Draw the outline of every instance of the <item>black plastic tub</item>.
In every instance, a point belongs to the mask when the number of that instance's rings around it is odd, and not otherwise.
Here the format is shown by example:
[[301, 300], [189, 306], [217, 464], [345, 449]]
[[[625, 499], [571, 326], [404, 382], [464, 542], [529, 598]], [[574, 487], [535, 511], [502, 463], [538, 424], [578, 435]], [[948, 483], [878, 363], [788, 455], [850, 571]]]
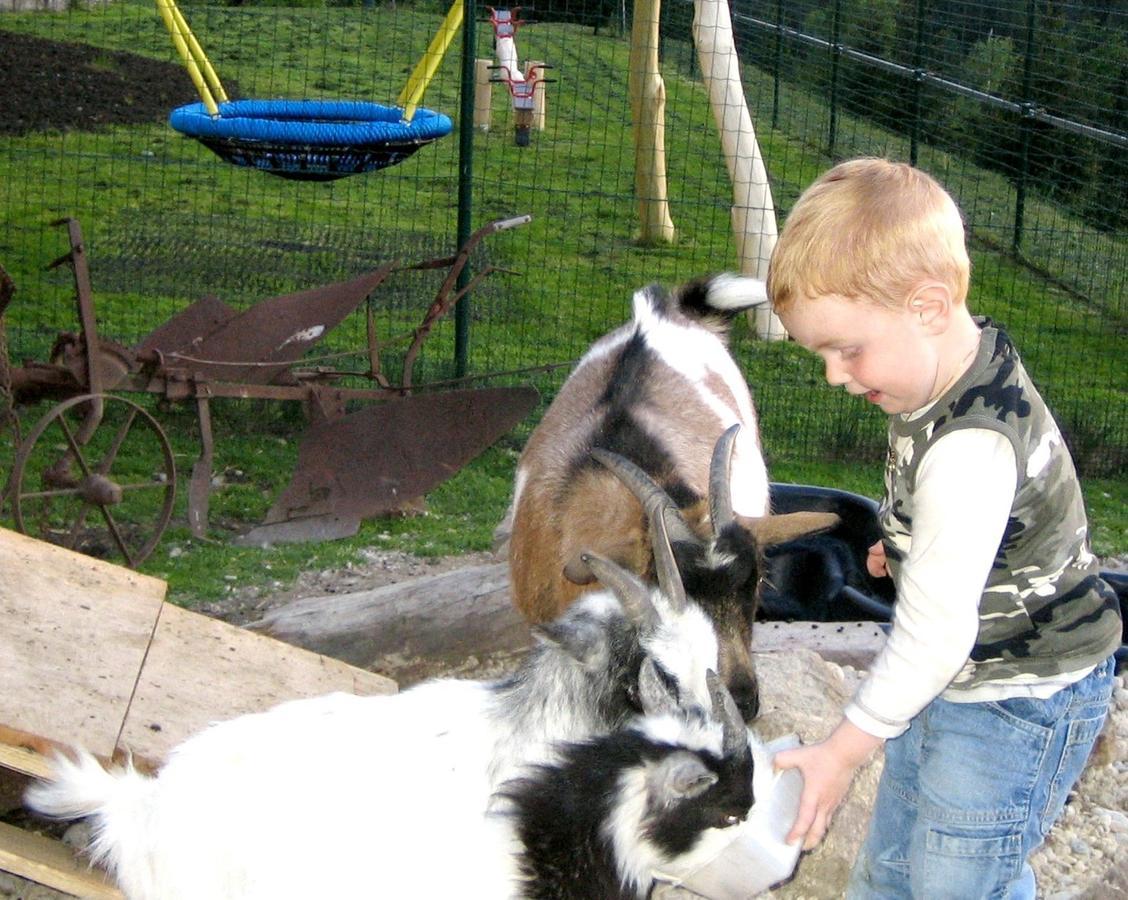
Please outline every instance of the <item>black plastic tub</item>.
[[[771, 483], [772, 510], [776, 513], [803, 511], [835, 512], [842, 522], [832, 531], [782, 544], [768, 551], [768, 568], [762, 588], [758, 618], [769, 621], [812, 621], [816, 622], [861, 621], [890, 622], [895, 594], [890, 578], [872, 579], [865, 567], [868, 548], [881, 537], [876, 500], [843, 490], [818, 486]], [[1121, 647], [1117, 652], [1118, 672], [1128, 666], [1128, 572], [1101, 570], [1101, 575], [1116, 591], [1125, 623]]]

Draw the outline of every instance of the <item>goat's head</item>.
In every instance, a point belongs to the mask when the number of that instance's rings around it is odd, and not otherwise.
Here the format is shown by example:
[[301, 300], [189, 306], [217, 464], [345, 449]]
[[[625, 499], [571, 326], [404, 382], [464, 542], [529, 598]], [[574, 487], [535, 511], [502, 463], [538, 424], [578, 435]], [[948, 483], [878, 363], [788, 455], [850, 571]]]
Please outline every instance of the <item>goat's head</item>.
[[[655, 669], [646, 662], [642, 684], [646, 714], [622, 729], [587, 740], [560, 744], [558, 757], [503, 785], [498, 795], [510, 804], [518, 835], [525, 847], [520, 864], [526, 882], [558, 887], [563, 866], [576, 890], [567, 895], [605, 896], [616, 886], [615, 896], [646, 896], [659, 872], [692, 871], [717, 854], [734, 827], [747, 818], [753, 802], [753, 761], [748, 732], [734, 703], [717, 676], [710, 671], [707, 677], [713, 697], [710, 708], [676, 708]], [[560, 816], [562, 807], [572, 814]]]
[[583, 553], [580, 560], [592, 579], [598, 579], [606, 590], [584, 595], [554, 622], [536, 627], [535, 631], [575, 659], [589, 673], [588, 679], [599, 691], [598, 701], [606, 721], [616, 723], [653, 705], [663, 691], [671, 708], [709, 710], [712, 699], [705, 672], [718, 668], [720, 653], [715, 626], [699, 605], [687, 599], [661, 523], [657, 523], [654, 540], [667, 548], [659, 560], [656, 589], [617, 563], [593, 553]]
[[[620, 879], [644, 890], [659, 872], [691, 871], [711, 858], [731, 839], [727, 830], [745, 821], [753, 805], [753, 757], [748, 733], [736, 704], [716, 674], [710, 671], [706, 674], [712, 697], [712, 713], [667, 709], [661, 700], [655, 707], [646, 702], [647, 715], [633, 726], [648, 745], [640, 754], [646, 762], [637, 772], [625, 771], [617, 781], [620, 786], [619, 811], [608, 823]], [[608, 744], [617, 741], [614, 735], [607, 739]]]
[[709, 499], [710, 534], [702, 536], [693, 530], [673, 499], [640, 468], [623, 457], [597, 448], [592, 455], [617, 475], [632, 491], [644, 508], [650, 527], [655, 572], [673, 566], [677, 576], [665, 575], [667, 582], [677, 581], [683, 606], [686, 593], [712, 618], [720, 646], [719, 671], [746, 720], [752, 720], [758, 712], [758, 690], [750, 653], [751, 633], [757, 605], [766, 548], [809, 534], [827, 530], [838, 523], [838, 517], [830, 513], [804, 512], [750, 518], [734, 513], [731, 496], [730, 474], [734, 443], [740, 425], [731, 426], [716, 442], [710, 466]]

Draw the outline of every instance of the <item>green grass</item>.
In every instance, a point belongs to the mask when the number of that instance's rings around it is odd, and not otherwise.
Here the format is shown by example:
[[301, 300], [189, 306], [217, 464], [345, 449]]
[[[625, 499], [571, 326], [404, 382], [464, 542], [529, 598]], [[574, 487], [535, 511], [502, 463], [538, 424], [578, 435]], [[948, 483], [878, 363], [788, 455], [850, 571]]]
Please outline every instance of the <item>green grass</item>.
[[[64, 233], [48, 224], [64, 214], [81, 220], [90, 250], [100, 329], [128, 345], [203, 293], [215, 292], [235, 305], [362, 271], [383, 258], [423, 259], [451, 252], [457, 193], [457, 135], [438, 142], [392, 170], [326, 184], [288, 182], [224, 164], [162, 123], [85, 133], [0, 137], [0, 258], [21, 289], [7, 315], [13, 359], [44, 359], [57, 331], [77, 328], [69, 274], [42, 268], [66, 249]], [[550, 127], [526, 149], [515, 147], [504, 97], [495, 94], [493, 129], [474, 135], [474, 224], [529, 211], [532, 224], [490, 238], [481, 257], [516, 274], [495, 274], [474, 294], [470, 365], [476, 374], [573, 361], [594, 338], [627, 316], [630, 292], [648, 281], [669, 282], [736, 264], [729, 231], [731, 191], [704, 91], [671, 47], [665, 67], [667, 155], [671, 213], [679, 233], [671, 247], [638, 244], [624, 38], [573, 25], [541, 24], [521, 31], [521, 58], [549, 60], [555, 67], [549, 98]], [[920, 162], [953, 189], [972, 227], [974, 309], [1004, 322], [1087, 467], [1083, 486], [1092, 519], [1094, 550], [1103, 556], [1128, 553], [1123, 424], [1128, 377], [1115, 339], [1125, 323], [1116, 299], [1128, 258], [1123, 235], [1093, 235], [1050, 205], [1028, 198], [1026, 254], [1054, 278], [1040, 277], [1002, 253], [1015, 197], [1007, 181], [944, 153], [923, 148]], [[485, 549], [507, 504], [514, 464], [532, 420], [429, 495], [426, 515], [366, 522], [353, 539], [260, 550], [235, 546], [230, 539], [259, 521], [293, 469], [303, 422], [294, 405], [215, 402], [218, 487], [212, 492], [209, 541], [192, 540], [186, 528], [184, 489], [198, 446], [194, 413], [186, 406], [155, 410], [174, 447], [182, 485], [172, 529], [143, 570], [169, 580], [171, 598], [187, 605], [223, 596], [233, 585], [284, 585], [303, 569], [345, 566], [369, 546], [402, 549], [426, 556]], [[240, 96], [346, 96], [392, 102], [440, 19], [438, 7], [400, 5], [372, 10], [186, 6], [185, 12], [221, 75], [240, 86]], [[741, 326], [733, 344], [754, 389], [773, 478], [880, 494], [883, 417], [825, 386], [817, 360], [791, 344], [755, 342]], [[829, 161], [819, 149], [828, 111], [820, 100], [785, 86], [779, 127], [770, 127], [771, 84], [761, 73], [748, 71], [745, 86], [778, 206], [784, 210]], [[57, 15], [8, 13], [1, 27], [175, 60], [151, 3], [126, 1]], [[403, 334], [420, 318], [443, 274], [398, 274], [377, 292], [373, 305], [381, 338]], [[869, 123], [842, 116], [838, 152], [907, 155], [904, 140]], [[449, 320], [437, 326], [418, 365], [417, 382], [450, 377], [454, 330]], [[459, 60], [455, 44], [428, 91], [426, 106], [456, 113]], [[363, 315], [355, 315], [322, 344], [326, 352], [359, 351], [365, 346]], [[534, 382], [550, 401], [566, 370], [507, 379]], [[385, 347], [386, 370], [396, 376], [404, 345]], [[478, 56], [490, 56], [490, 30], [478, 27]], [[45, 409], [22, 411], [25, 431]], [[0, 471], [8, 471], [12, 450], [3, 442]]]

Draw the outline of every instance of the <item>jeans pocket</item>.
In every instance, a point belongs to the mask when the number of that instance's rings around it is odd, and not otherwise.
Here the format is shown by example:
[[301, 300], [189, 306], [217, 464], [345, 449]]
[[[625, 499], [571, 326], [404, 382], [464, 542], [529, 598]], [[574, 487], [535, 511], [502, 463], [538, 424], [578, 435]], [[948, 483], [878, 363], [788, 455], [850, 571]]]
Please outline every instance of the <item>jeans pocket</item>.
[[1088, 715], [1070, 722], [1060, 758], [1049, 786], [1047, 801], [1039, 825], [1043, 837], [1047, 835], [1061, 814], [1069, 794], [1081, 775], [1087, 762], [1094, 743], [1102, 728], [1106, 717], [1106, 709], [1094, 704], [1087, 707], [1085, 711]]
[[913, 894], [933, 900], [966, 900], [1002, 896], [1000, 890], [1018, 876], [1024, 861], [1022, 838], [1018, 831], [991, 833], [987, 831], [938, 829], [934, 827], [925, 835], [925, 851], [921, 873], [912, 880]]

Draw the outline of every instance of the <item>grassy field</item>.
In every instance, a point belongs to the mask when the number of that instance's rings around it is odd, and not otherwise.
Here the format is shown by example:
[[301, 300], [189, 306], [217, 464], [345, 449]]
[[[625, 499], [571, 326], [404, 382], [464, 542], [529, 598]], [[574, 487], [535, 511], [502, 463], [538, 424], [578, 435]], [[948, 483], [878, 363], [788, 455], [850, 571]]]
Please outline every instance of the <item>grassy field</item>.
[[[133, 343], [196, 297], [213, 290], [235, 305], [358, 272], [388, 257], [423, 259], [451, 252], [457, 188], [457, 136], [442, 140], [393, 170], [325, 184], [284, 181], [220, 163], [200, 146], [156, 122], [129, 128], [0, 137], [0, 259], [22, 289], [7, 316], [13, 359], [44, 359], [57, 331], [77, 327], [67, 272], [43, 267], [67, 248], [51, 220], [77, 216], [89, 241], [100, 329], [123, 343]], [[575, 360], [591, 340], [626, 317], [631, 291], [649, 280], [669, 282], [735, 264], [729, 232], [730, 189], [703, 89], [672, 49], [665, 68], [670, 202], [679, 237], [671, 247], [638, 244], [626, 89], [627, 45], [623, 37], [573, 25], [542, 24], [520, 33], [522, 58], [548, 60], [557, 68], [549, 99], [550, 125], [526, 150], [514, 145], [504, 97], [494, 97], [495, 127], [474, 137], [474, 221], [531, 212], [532, 224], [492, 238], [484, 251], [490, 263], [519, 274], [494, 274], [474, 296], [471, 332], [471, 371], [489, 374]], [[1080, 241], [1081, 228], [1048, 204], [1028, 203], [1029, 254], [1055, 277], [1039, 277], [1001, 253], [1014, 194], [1007, 181], [945, 154], [924, 149], [920, 164], [945, 179], [972, 224], [975, 309], [1005, 322], [1088, 467], [1083, 483], [1098, 554], [1128, 553], [1128, 494], [1123, 477], [1123, 441], [1116, 429], [1128, 390], [1121, 349], [1106, 335], [1124, 331], [1118, 308], [1084, 298], [1112, 296], [1128, 262], [1122, 235]], [[144, 570], [169, 580], [171, 598], [186, 605], [222, 596], [236, 584], [284, 585], [303, 569], [345, 566], [372, 545], [436, 556], [486, 548], [508, 501], [514, 463], [535, 416], [428, 497], [424, 516], [366, 522], [357, 537], [332, 543], [256, 549], [235, 547], [230, 539], [260, 520], [294, 465], [301, 418], [295, 408], [233, 400], [215, 404], [217, 455], [209, 541], [192, 540], [185, 525], [183, 489], [172, 526]], [[221, 74], [239, 85], [240, 96], [357, 96], [390, 103], [440, 19], [436, 7], [400, 5], [366, 10], [186, 6], [186, 13]], [[776, 480], [838, 486], [875, 497], [880, 491], [882, 417], [824, 386], [816, 361], [793, 345], [753, 341], [741, 325], [733, 341], [758, 401], [771, 473]], [[174, 60], [168, 39], [149, 3], [128, 1], [59, 15], [4, 14], [0, 28]], [[783, 118], [758, 134], [781, 209], [829, 162], [816, 148], [827, 110], [815, 98], [785, 89]], [[380, 335], [401, 335], [419, 319], [442, 274], [399, 275], [375, 300]], [[904, 141], [865, 122], [843, 118], [839, 152], [905, 156]], [[173, 443], [177, 467], [186, 474], [199, 450], [192, 409], [161, 406], [155, 413]], [[419, 364], [417, 382], [450, 377], [454, 334], [449, 320], [435, 331]], [[428, 92], [426, 106], [456, 112], [459, 59], [451, 51]], [[364, 347], [363, 316], [358, 314], [328, 336], [326, 351], [355, 351]], [[756, 122], [770, 121], [771, 83], [750, 70], [745, 85]], [[564, 376], [564, 368], [493, 381], [534, 382], [547, 403]], [[1091, 281], [1084, 293], [1066, 280], [1066, 262]], [[7, 438], [0, 447], [0, 471], [7, 471], [13, 451]], [[488, 28], [479, 26], [479, 56], [490, 56]], [[25, 432], [45, 408], [22, 410]], [[393, 345], [385, 356], [392, 372], [403, 349]]]

